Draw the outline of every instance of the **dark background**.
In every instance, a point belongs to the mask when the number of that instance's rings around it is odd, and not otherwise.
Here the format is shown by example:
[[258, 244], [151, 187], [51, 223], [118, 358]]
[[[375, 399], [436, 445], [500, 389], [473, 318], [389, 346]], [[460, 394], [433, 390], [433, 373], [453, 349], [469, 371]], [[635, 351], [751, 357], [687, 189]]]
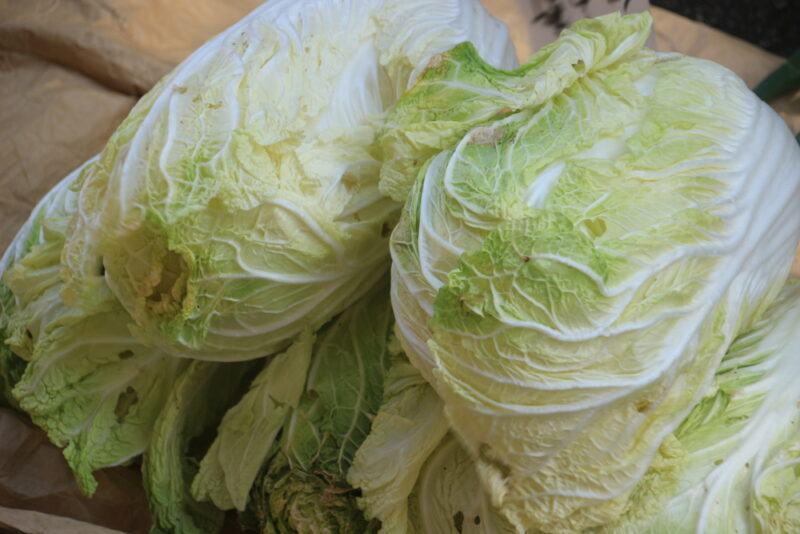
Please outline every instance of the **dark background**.
[[800, 49], [800, 0], [650, 0], [651, 5], [662, 7], [736, 36], [757, 45], [778, 55], [787, 56]]

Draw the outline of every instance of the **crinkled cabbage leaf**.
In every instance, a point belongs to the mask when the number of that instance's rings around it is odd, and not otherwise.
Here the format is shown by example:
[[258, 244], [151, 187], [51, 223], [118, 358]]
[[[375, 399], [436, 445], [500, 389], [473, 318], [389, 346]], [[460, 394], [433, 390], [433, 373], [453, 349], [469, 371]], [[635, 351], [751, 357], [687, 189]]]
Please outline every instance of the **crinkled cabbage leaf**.
[[135, 322], [137, 336], [176, 355], [211, 360], [241, 360], [261, 357], [286, 347], [305, 327], [316, 329], [357, 299], [382, 276], [388, 266], [388, 239], [400, 206], [378, 192], [379, 161], [369, 150], [385, 109], [395, 101], [430, 57], [463, 41], [472, 41], [495, 64], [509, 66], [514, 55], [504, 27], [486, 13], [477, 1], [386, 0], [359, 2], [336, 0], [277, 0], [268, 2], [193, 53], [141, 100], [75, 185], [79, 206], [64, 249], [65, 300], [78, 308], [93, 299], [95, 273], [102, 269], [109, 288]]
[[199, 501], [210, 500], [221, 510], [237, 509], [244, 510], [251, 487], [257, 475], [272, 449], [276, 438], [294, 408], [298, 406], [304, 387], [310, 363], [314, 338], [308, 331], [303, 334], [284, 352], [272, 358], [259, 373], [242, 399], [226, 413], [217, 431], [217, 436], [200, 464], [198, 473], [192, 483], [192, 495]]
[[385, 160], [381, 188], [399, 198], [410, 189], [403, 214], [391, 238], [393, 303], [400, 339], [409, 358], [442, 397], [447, 420], [472, 457], [483, 486], [497, 509], [518, 530], [569, 531], [602, 526], [621, 518], [634, 490], [663, 443], [705, 394], [731, 341], [755, 322], [779, 292], [787, 276], [800, 232], [800, 150], [783, 122], [731, 72], [711, 62], [645, 49], [652, 19], [646, 14], [581, 20], [515, 71], [503, 71], [486, 64], [468, 43], [438, 56], [392, 110], [377, 145]]
[[413, 490], [422, 466], [448, 431], [441, 400], [419, 372], [407, 361], [402, 353], [395, 353], [385, 380], [383, 402], [372, 424], [371, 432], [357, 451], [352, 466], [347, 475], [347, 481], [362, 492], [358, 502], [368, 518], [378, 519], [381, 523], [381, 533], [388, 534], [408, 532], [413, 526], [413, 518], [409, 514], [408, 500]]
[[797, 386], [800, 373], [800, 284], [791, 281], [758, 324], [734, 341], [718, 368], [711, 389], [662, 447], [653, 465], [635, 490], [631, 506], [620, 522], [607, 528], [608, 532], [633, 533], [688, 532], [716, 533], [741, 532], [764, 532], [787, 533], [800, 531], [800, 390]]
[[148, 444], [153, 426], [176, 376], [186, 363], [138, 341], [128, 329], [131, 319], [122, 307], [112, 298], [99, 273], [94, 276], [95, 294], [90, 307], [72, 307], [60, 297], [63, 286], [60, 260], [70, 221], [76, 210], [76, 195], [69, 188], [80, 173], [79, 169], [62, 181], [41, 201], [4, 255], [0, 293], [0, 329], [3, 345], [0, 349], [0, 377], [10, 404], [24, 411], [43, 429], [54, 444], [64, 448], [64, 455], [83, 491], [91, 495], [98, 485], [91, 472], [101, 468], [123, 464], [142, 453]]
[[145, 454], [142, 466], [144, 487], [148, 497], [153, 524], [152, 533], [210, 534], [221, 530], [225, 513], [210, 503], [195, 501], [189, 488], [198, 471], [199, 460], [207, 451], [215, 435], [216, 429], [227, 410], [240, 400], [263, 362], [255, 361], [226, 363], [194, 361], [181, 373], [154, 425], [152, 441]]

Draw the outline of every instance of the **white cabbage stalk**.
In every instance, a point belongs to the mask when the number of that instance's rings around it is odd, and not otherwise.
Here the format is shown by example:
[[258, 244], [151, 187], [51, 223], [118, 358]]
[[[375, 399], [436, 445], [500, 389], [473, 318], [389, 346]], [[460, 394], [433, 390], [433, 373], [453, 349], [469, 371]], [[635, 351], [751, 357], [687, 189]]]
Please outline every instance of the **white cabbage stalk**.
[[385, 161], [381, 187], [399, 199], [410, 189], [404, 212], [391, 240], [393, 301], [399, 335], [406, 353], [441, 395], [449, 423], [476, 461], [481, 480], [494, 505], [518, 530], [569, 531], [604, 525], [619, 518], [660, 445], [706, 393], [730, 342], [762, 314], [786, 280], [800, 232], [800, 151], [784, 123], [731, 72], [711, 62], [645, 49], [651, 21], [648, 14], [582, 20], [516, 71], [500, 71], [485, 64], [468, 44], [437, 57], [393, 110], [379, 142]]
[[72, 305], [92, 307], [106, 284], [135, 321], [137, 335], [177, 355], [213, 360], [243, 360], [261, 356], [286, 346], [305, 326], [318, 327], [363, 294], [388, 268], [388, 235], [400, 208], [378, 191], [379, 162], [368, 150], [385, 109], [394, 102], [433, 55], [470, 40], [497, 66], [512, 66], [515, 57], [505, 28], [482, 8], [478, 1], [440, 0], [271, 0], [196, 51], [142, 99], [113, 136], [97, 160], [86, 168], [75, 187], [79, 189], [78, 208], [63, 255], [66, 286], [62, 296]]

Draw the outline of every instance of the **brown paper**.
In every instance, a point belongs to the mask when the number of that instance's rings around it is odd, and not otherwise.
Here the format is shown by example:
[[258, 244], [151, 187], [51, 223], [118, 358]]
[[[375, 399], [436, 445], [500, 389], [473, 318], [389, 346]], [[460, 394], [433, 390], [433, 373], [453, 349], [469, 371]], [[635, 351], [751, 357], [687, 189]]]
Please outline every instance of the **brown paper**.
[[208, 39], [245, 15], [261, 2], [256, 0], [86, 0], [71, 2], [56, 0], [0, 0], [0, 192], [0, 250], [4, 250], [39, 198], [64, 176], [103, 147], [104, 143], [138, 98], [177, 63]]
[[170, 69], [205, 41], [244, 16], [261, 2], [257, 0], [87, 0], [70, 2], [59, 0], [0, 0], [0, 48], [36, 56], [50, 63], [61, 65], [122, 93], [142, 95]]
[[[259, 0], [0, 0], [0, 211], [0, 250], [4, 250], [38, 199], [67, 173], [102, 148], [103, 144], [141, 94], [191, 51], [258, 5]], [[111, 530], [138, 533], [147, 531], [149, 519], [139, 473], [135, 467], [107, 469], [97, 473], [100, 486], [93, 499], [82, 497], [60, 452], [29, 421], [7, 409], [0, 409], [0, 531], [101, 533]], [[751, 87], [781, 62], [780, 58], [730, 36], [655, 7], [655, 47], [715, 60], [737, 72]], [[521, 61], [556, 35], [554, 29], [535, 17], [550, 4], [547, 0], [483, 0], [492, 13], [508, 24]], [[620, 6], [621, 1], [593, 0], [585, 10], [570, 7], [564, 15], [567, 22], [584, 15], [592, 16]], [[800, 128], [798, 99], [785, 98], [775, 105], [796, 131]], [[632, 0], [632, 10], [646, 9], [647, 0]]]
[[134, 97], [115, 92], [71, 70], [44, 61], [36, 57], [0, 50], [0, 192], [0, 249], [5, 249], [22, 223], [27, 219], [34, 204], [60, 179], [100, 149], [135, 101]]
[[122, 531], [109, 529], [96, 525], [71, 519], [33, 511], [13, 509], [0, 506], [0, 527], [4, 531], [19, 532], [27, 534], [51, 534], [55, 532], [62, 534], [122, 534]]
[[[98, 489], [93, 498], [89, 499], [82, 495], [59, 449], [50, 444], [46, 436], [23, 417], [8, 409], [0, 408], [0, 506], [9, 509], [42, 511], [55, 516], [63, 516], [125, 532], [144, 533], [148, 532], [149, 522], [147, 504], [138, 470], [124, 467], [107, 469], [97, 473]], [[39, 524], [44, 518], [22, 514], [13, 514], [7, 511], [0, 513], [0, 523], [22, 530], [23, 521], [35, 521], [29, 524]], [[49, 532], [61, 532], [60, 527]]]

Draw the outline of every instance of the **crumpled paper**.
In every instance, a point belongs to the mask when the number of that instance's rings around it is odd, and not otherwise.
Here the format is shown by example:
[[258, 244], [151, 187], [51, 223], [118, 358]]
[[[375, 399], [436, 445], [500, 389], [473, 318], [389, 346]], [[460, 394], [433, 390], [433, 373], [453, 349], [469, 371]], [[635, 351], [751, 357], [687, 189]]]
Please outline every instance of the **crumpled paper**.
[[257, 0], [0, 0], [0, 191], [0, 251], [5, 249], [38, 200], [58, 181], [99, 150], [139, 97], [181, 60], [208, 39], [248, 13], [261, 2]]
[[[147, 533], [149, 525], [148, 509], [138, 470], [124, 467], [107, 469], [97, 473], [99, 488], [92, 500], [83, 497], [59, 449], [51, 445], [43, 433], [20, 415], [6, 408], [0, 408], [0, 529], [13, 527], [26, 532], [68, 532], [70, 528], [76, 528], [75, 532], [93, 532], [86, 523], [92, 523], [122, 532]], [[46, 512], [50, 518], [22, 513], [18, 509]], [[59, 521], [58, 516], [74, 518], [71, 522]]]
[[[4, 250], [37, 201], [60, 179], [99, 150], [139, 97], [193, 49], [262, 3], [257, 0], [0, 0], [0, 192], [0, 250]], [[149, 523], [145, 498], [137, 466], [113, 468], [98, 473], [99, 489], [92, 500], [81, 495], [59, 450], [23, 416], [0, 407], [0, 531], [32, 533], [70, 533], [147, 532]], [[676, 51], [713, 60], [733, 69], [752, 87], [781, 63], [781, 58], [735, 38], [661, 9], [652, 8], [656, 32], [651, 44], [661, 51]], [[558, 0], [483, 0], [489, 10], [508, 25], [521, 60], [557, 35], [559, 24], [621, 8], [622, 0], [591, 0], [584, 6]], [[800, 96], [792, 95], [773, 104], [797, 133], [800, 128]], [[647, 9], [647, 0], [631, 0], [629, 10]], [[553, 10], [557, 2], [561, 7], [557, 14]], [[800, 262], [795, 272], [800, 277]]]

